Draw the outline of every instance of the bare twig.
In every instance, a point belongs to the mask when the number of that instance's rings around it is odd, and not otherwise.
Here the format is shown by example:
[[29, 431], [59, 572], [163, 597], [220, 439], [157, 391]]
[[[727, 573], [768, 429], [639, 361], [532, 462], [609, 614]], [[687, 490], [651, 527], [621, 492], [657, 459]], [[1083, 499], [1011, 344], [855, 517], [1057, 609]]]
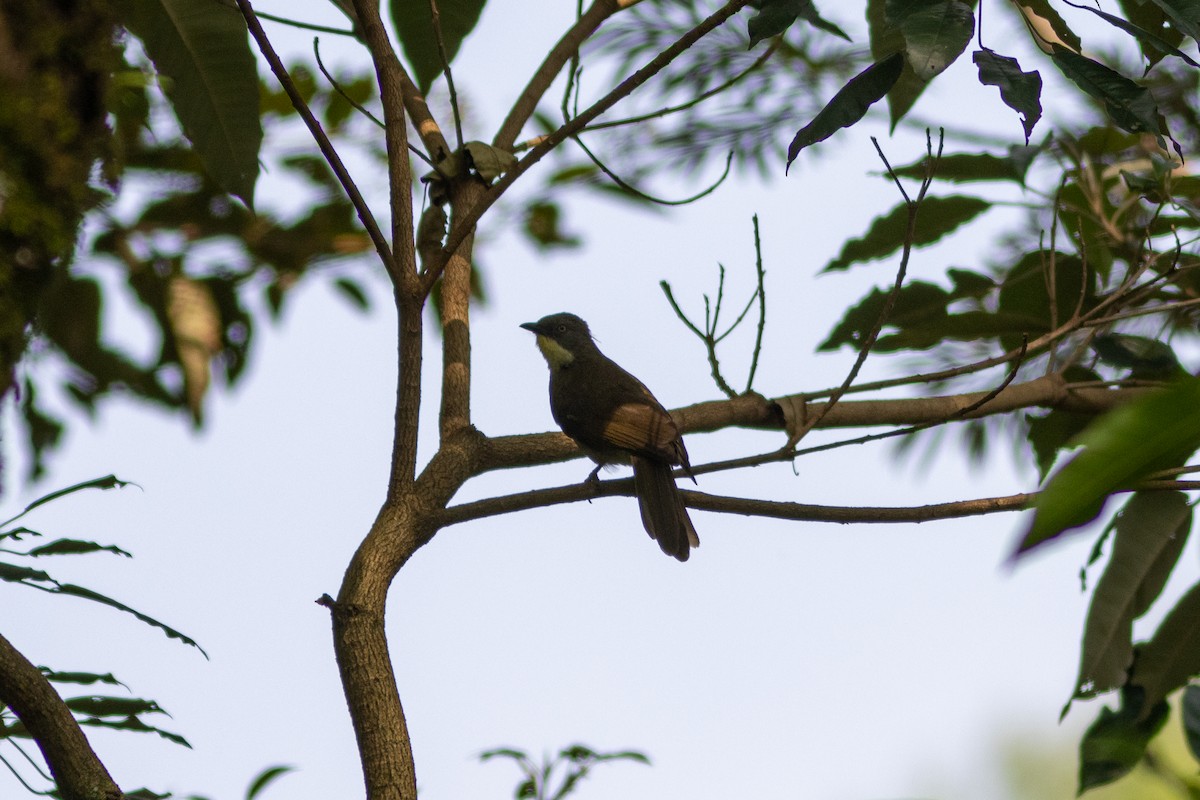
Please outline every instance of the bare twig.
[[445, 76], [453, 118], [455, 126], [457, 149], [461, 150], [464, 142], [461, 117], [457, 96], [448, 54], [444, 39], [439, 10], [436, 0], [428, 0], [431, 14], [432, 24], [439, 55]]
[[722, 175], [712, 184], [695, 195], [679, 200], [666, 200], [649, 194], [633, 186], [619, 176], [608, 167], [583, 143], [579, 137], [575, 136], [571, 139], [579, 146], [592, 162], [611, 180], [623, 190], [642, 199], [655, 204], [667, 206], [681, 206], [693, 203], [707, 196], [716, 190], [726, 180], [730, 173], [734, 152], [730, 152]]
[[763, 66], [778, 49], [782, 40], [777, 37], [749, 67], [718, 86], [700, 94], [695, 98], [679, 105], [661, 108], [641, 115], [615, 120], [595, 123], [584, 129], [581, 133], [593, 132], [599, 130], [631, 125], [685, 111], [728, 90], [739, 83], [746, 77]]
[[[730, 0], [690, 30], [586, 110], [548, 136], [536, 146], [483, 195], [479, 202], [463, 215], [462, 223], [451, 233], [443, 250], [446, 258], [455, 252], [460, 244], [472, 233], [478, 220], [517, 179], [563, 141], [576, 133], [658, 73], [703, 37], [721, 25], [748, 4], [751, 0]], [[430, 286], [438, 278], [441, 269], [429, 271], [424, 279]]]
[[763, 261], [758, 217], [756, 213], [753, 217], [754, 239], [756, 258], [757, 295], [759, 302], [759, 319], [757, 327], [756, 337], [749, 369], [745, 392], [751, 392], [761, 353], [765, 324], [766, 307], [765, 292], [765, 271]]
[[927, 169], [915, 201], [910, 198], [874, 136], [871, 140], [881, 159], [905, 201], [908, 217], [901, 258], [893, 286], [872, 329], [864, 339], [855, 362], [841, 386], [830, 395], [829, 401], [820, 414], [811, 416], [796, 431], [789, 431], [789, 437], [784, 449], [790, 450], [826, 415], [847, 391], [861, 369], [893, 308], [901, 290], [915, 239], [918, 210], [932, 182], [937, 163], [941, 156], [945, 133], [940, 135], [936, 156], [933, 151], [930, 132], [927, 130]]
[[329, 139], [298, 90], [265, 33], [249, 0], [236, 0], [251, 33], [273, 72], [307, 126], [354, 207], [388, 273], [394, 276], [397, 269], [391, 248], [378, 226], [369, 208]]
[[351, 29], [342, 29], [304, 22], [299, 21], [263, 12], [255, 12], [259, 18], [301, 29], [330, 34], [335, 35], [347, 36], [353, 38], [357, 38], [357, 32]]
[[511, 149], [522, 129], [561, 70], [575, 56], [579, 48], [606, 19], [621, 10], [622, 4], [614, 0], [596, 0], [573, 24], [549, 52], [515, 102], [493, 139], [493, 145], [502, 149]]
[[[688, 507], [707, 511], [802, 521], [841, 523], [917, 523], [1026, 509], [1036, 497], [1036, 492], [1000, 497], [984, 498], [914, 507], [839, 507], [713, 495], [682, 489], [680, 493]], [[635, 491], [632, 479], [620, 479], [537, 490], [451, 506], [440, 515], [439, 524], [443, 526], [535, 508], [608, 496], [633, 496]]]

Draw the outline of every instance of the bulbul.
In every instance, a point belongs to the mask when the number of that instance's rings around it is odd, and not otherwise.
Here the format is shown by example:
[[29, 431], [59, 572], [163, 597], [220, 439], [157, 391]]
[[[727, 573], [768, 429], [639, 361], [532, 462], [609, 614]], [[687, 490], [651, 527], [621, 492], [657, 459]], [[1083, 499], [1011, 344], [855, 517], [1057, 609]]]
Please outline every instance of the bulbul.
[[699, 546], [699, 540], [672, 476], [672, 465], [678, 465], [695, 481], [681, 435], [671, 416], [640, 381], [603, 354], [595, 344], [586, 321], [570, 313], [557, 313], [520, 326], [537, 335], [537, 344], [550, 368], [550, 405], [555, 422], [600, 466], [631, 462], [643, 525], [651, 537], [656, 540], [664, 553], [686, 562], [690, 548]]

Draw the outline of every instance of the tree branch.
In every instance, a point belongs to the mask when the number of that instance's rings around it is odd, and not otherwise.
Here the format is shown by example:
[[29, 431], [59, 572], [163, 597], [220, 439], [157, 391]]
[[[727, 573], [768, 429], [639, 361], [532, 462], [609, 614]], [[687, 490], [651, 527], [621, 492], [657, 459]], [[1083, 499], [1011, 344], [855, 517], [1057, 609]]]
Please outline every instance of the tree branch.
[[266, 35], [249, 0], [236, 0], [250, 32], [273, 72], [306, 125], [356, 211], [385, 267], [394, 280], [396, 279], [396, 265], [389, 245], [378, 226], [368, 206], [325, 132], [291, 79], [290, 75]]
[[4, 637], [0, 635], [0, 703], [12, 709], [38, 745], [64, 800], [119, 800], [124, 796], [92, 749], [86, 737], [64, 702], [39, 669], [30, 662]]
[[[451, 232], [443, 249], [444, 257], [448, 259], [470, 234], [479, 219], [520, 176], [566, 139], [572, 136], [662, 70], [681, 54], [748, 4], [751, 0], [730, 0], [719, 9], [685, 34], [661, 53], [578, 116], [552, 133], [536, 146], [498, 181], [490, 187], [464, 216], [460, 228]], [[437, 269], [426, 274], [426, 282], [431, 285], [441, 271]]]
[[525, 124], [563, 67], [604, 21], [627, 5], [616, 0], [596, 0], [559, 40], [547, 55], [517, 99], [493, 139], [493, 147], [511, 151]]

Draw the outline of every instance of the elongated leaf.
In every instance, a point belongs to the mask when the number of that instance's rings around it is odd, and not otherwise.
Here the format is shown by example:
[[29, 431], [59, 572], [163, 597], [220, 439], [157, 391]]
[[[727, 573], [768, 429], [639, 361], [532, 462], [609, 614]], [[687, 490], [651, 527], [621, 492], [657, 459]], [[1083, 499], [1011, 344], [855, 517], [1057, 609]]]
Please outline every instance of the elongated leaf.
[[79, 586], [71, 584], [60, 584], [50, 592], [76, 596], [109, 606], [130, 614], [144, 623], [160, 629], [170, 638], [177, 639], [183, 643], [194, 647], [208, 659], [207, 652], [192, 638], [169, 626], [122, 603], [95, 591]]
[[1186, 378], [1164, 390], [1152, 392], [1100, 418], [1081, 436], [1082, 450], [1052, 476], [1035, 501], [1035, 516], [1013, 556], [1017, 558], [1073, 528], [1085, 524], [1098, 515], [1107, 497], [1117, 489], [1130, 486], [1150, 472], [1183, 463], [1200, 445], [1200, 416], [1195, 411], [1200, 405], [1200, 379]]
[[788, 149], [787, 168], [791, 165], [802, 149], [827, 138], [842, 128], [851, 126], [863, 117], [870, 106], [882, 98], [897, 80], [904, 63], [904, 56], [900, 53], [895, 53], [885, 59], [873, 64], [849, 81], [808, 125], [798, 131]]
[[181, 735], [153, 726], [149, 725], [136, 716], [131, 716], [118, 720], [112, 720], [90, 717], [77, 720], [80, 725], [126, 731], [146, 733], [154, 733], [167, 740], [186, 747], [191, 748], [190, 743]]
[[927, 82], [945, 70], [963, 51], [973, 36], [975, 26], [974, 13], [968, 4], [956, 0], [922, 4], [899, 23], [905, 42], [905, 50], [908, 62], [917, 76]]
[[226, 190], [253, 208], [254, 190], [259, 171], [258, 157], [262, 136], [259, 112], [259, 86], [254, 56], [250, 50], [246, 25], [237, 9], [219, 2], [197, 2], [193, 0], [118, 0], [117, 6], [123, 23], [142, 41], [161, 78], [163, 86], [184, 131], [204, 163], [206, 171]]
[[[885, 257], [902, 249], [907, 228], [908, 212], [906, 204], [900, 204], [884, 215], [874, 220], [865, 236], [847, 241], [840, 254], [823, 268], [822, 272], [844, 270], [854, 263]], [[990, 208], [992, 203], [977, 197], [954, 195], [946, 197], [928, 196], [923, 200], [919, 210], [913, 245], [926, 245], [937, 241]]]
[[57, 555], [69, 555], [84, 554], [96, 552], [107, 552], [131, 558], [132, 554], [114, 545], [101, 545], [95, 542], [70, 539], [59, 539], [50, 543], [31, 549], [27, 555], [34, 557]]
[[1072, 7], [1084, 9], [1100, 17], [1110, 24], [1135, 37], [1145, 50], [1147, 46], [1164, 54], [1173, 55], [1183, 60], [1193, 67], [1200, 67], [1199, 63], [1172, 44], [1156, 34], [1142, 28], [1122, 18], [1102, 11], [1085, 4], [1078, 4], [1065, 0]]
[[251, 783], [246, 793], [246, 800], [253, 800], [271, 784], [287, 773], [295, 771], [296, 767], [284, 765], [276, 765], [262, 771]]
[[136, 485], [119, 479], [114, 475], [110, 475], [78, 483], [74, 485], [48, 493], [28, 504], [22, 512], [0, 524], [0, 527], [4, 527], [19, 519], [38, 507], [59, 498], [81, 490], [94, 488], [103, 489], [122, 488], [129, 485]]
[[1200, 43], [1200, 0], [1151, 0], [1158, 6], [1164, 10], [1178, 28]]
[[1038, 47], [1048, 54], [1053, 52], [1054, 46], [1063, 46], [1078, 53], [1082, 46], [1080, 39], [1069, 27], [1060, 15], [1053, 9], [1048, 0], [1014, 0], [1030, 33]]
[[128, 688], [111, 673], [101, 674], [81, 672], [61, 672], [49, 670], [43, 667], [42, 672], [49, 681], [60, 683], [87, 685], [98, 683], [121, 686]]
[[[894, 53], [905, 51], [906, 43], [898, 21], [890, 18], [890, 12], [894, 13], [898, 9], [903, 10], [903, 6], [886, 0], [867, 0], [867, 19], [872, 57], [878, 62]], [[913, 106], [928, 84], [918, 77], [911, 66], [905, 61], [898, 77], [887, 93], [890, 123], [893, 130], [897, 124]]]
[[[432, 83], [445, 69], [438, 45], [429, 0], [391, 0], [391, 14], [404, 54], [412, 66], [415, 80], [422, 92], [427, 92]], [[442, 41], [445, 47], [447, 62], [452, 63], [463, 41], [475, 26], [487, 0], [438, 0], [437, 5]]]
[[1141, 704], [1125, 698], [1121, 710], [1115, 712], [1107, 707], [1102, 708], [1097, 719], [1085, 734], [1080, 746], [1080, 767], [1078, 789], [1079, 795], [1089, 789], [1115, 781], [1133, 769], [1141, 759], [1149, 742], [1161, 729], [1169, 714], [1169, 706], [1164, 701], [1152, 707], [1144, 716], [1139, 713]]
[[[1182, 44], [1185, 34], [1171, 22], [1170, 18], [1161, 7], [1143, 0], [1119, 0], [1119, 6], [1127, 21], [1173, 47], [1177, 47]], [[1168, 54], [1143, 39], [1138, 40], [1143, 54], [1147, 61], [1147, 72]]]
[[[1039, 147], [1012, 147], [1008, 156], [999, 156], [988, 153], [966, 153], [945, 155], [938, 159], [933, 179], [956, 183], [964, 183], [1002, 180], [1015, 182], [1023, 186], [1026, 174], [1032, 162], [1041, 151]], [[897, 176], [919, 179], [925, 177], [926, 159], [893, 169]]]
[[147, 713], [166, 713], [156, 702], [139, 698], [100, 696], [93, 695], [65, 699], [65, 704], [74, 712], [95, 717], [136, 715]]
[[1185, 684], [1194, 676], [1200, 675], [1200, 584], [1196, 584], [1186, 593], [1169, 612], [1152, 638], [1138, 649], [1138, 656], [1129, 682], [1145, 689], [1145, 704], [1151, 707]]
[[1187, 496], [1180, 492], [1140, 492], [1133, 495], [1116, 519], [1113, 549], [1107, 566], [1095, 588], [1085, 624], [1079, 671], [1073, 691], [1074, 697], [1087, 697], [1124, 685], [1133, 659], [1132, 622], [1144, 613], [1163, 588], [1182, 551], [1191, 524], [1191, 510]]
[[1027, 145], [1032, 132], [1042, 113], [1040, 98], [1042, 83], [1041, 75], [1036, 71], [1024, 72], [1015, 58], [1000, 55], [987, 48], [974, 52], [973, 61], [978, 67], [980, 84], [998, 86], [1002, 101], [1020, 115]]
[[1053, 466], [1059, 452], [1065, 447], [1095, 419], [1094, 415], [1056, 409], [1043, 416], [1037, 417], [1030, 415], [1026, 417], [1029, 427], [1028, 439], [1034, 451], [1040, 479], [1044, 479]]
[[1158, 138], [1161, 146], [1165, 147], [1165, 125], [1150, 91], [1100, 63], [1061, 47], [1056, 47], [1052, 55], [1053, 60], [1063, 73], [1085, 92], [1102, 103], [1110, 119], [1119, 127], [1131, 133], [1152, 133]]

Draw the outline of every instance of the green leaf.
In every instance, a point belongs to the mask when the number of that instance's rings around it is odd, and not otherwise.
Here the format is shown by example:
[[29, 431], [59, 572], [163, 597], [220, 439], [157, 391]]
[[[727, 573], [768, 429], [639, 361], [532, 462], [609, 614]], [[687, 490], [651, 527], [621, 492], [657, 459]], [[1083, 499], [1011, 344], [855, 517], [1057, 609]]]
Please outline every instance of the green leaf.
[[1200, 67], [1200, 64], [1173, 45], [1156, 34], [1142, 28], [1131, 22], [1087, 5], [1078, 4], [1065, 0], [1072, 7], [1086, 10], [1100, 17], [1114, 26], [1135, 37], [1142, 46], [1143, 52], [1149, 50], [1164, 54], [1174, 55], [1194, 67]]
[[1055, 409], [1040, 417], [1030, 415], [1025, 416], [1029, 427], [1028, 439], [1033, 449], [1040, 479], [1044, 479], [1053, 466], [1059, 452], [1065, 447], [1095, 419], [1095, 415]]
[[101, 545], [95, 542], [71, 539], [59, 539], [44, 545], [32, 549], [26, 554], [33, 557], [56, 555], [65, 555], [84, 554], [96, 552], [107, 552], [132, 558], [130, 553], [114, 545]]
[[[888, 17], [893, 4], [880, 0], [868, 0], [867, 9], [868, 27], [872, 57], [878, 62], [891, 55], [905, 50], [906, 43], [898, 23]], [[887, 92], [890, 122], [893, 131], [898, 122], [911, 108], [928, 84], [919, 78], [908, 63], [904, 61], [899, 75]]]
[[94, 695], [71, 698], [64, 701], [67, 706], [75, 713], [84, 714], [95, 717], [116, 716], [126, 716], [149, 713], [166, 713], [155, 701], [138, 698], [99, 696]]
[[191, 748], [190, 744], [183, 736], [147, 724], [135, 716], [130, 716], [120, 720], [109, 720], [92, 717], [77, 720], [80, 725], [135, 732], [154, 733], [165, 739], [186, 747]]
[[1145, 688], [1145, 705], [1153, 706], [1200, 673], [1200, 584], [1195, 584], [1173, 607], [1150, 640], [1138, 648], [1138, 654], [1129, 683]]
[[[426, 93], [433, 82], [445, 69], [440, 55], [429, 0], [392, 0], [390, 13], [404, 53], [412, 67], [414, 77], [421, 91]], [[447, 62], [452, 63], [463, 41], [475, 26], [487, 0], [440, 0], [437, 4], [442, 41], [445, 47]]]
[[1102, 103], [1110, 119], [1119, 127], [1131, 133], [1150, 133], [1156, 136], [1161, 146], [1165, 147], [1164, 134], [1169, 135], [1154, 99], [1149, 89], [1139, 85], [1104, 65], [1062, 47], [1055, 47], [1051, 57], [1063, 73], [1086, 93]]
[[1194, 684], [1189, 686], [1184, 690], [1181, 705], [1182, 722], [1187, 742], [1192, 754], [1196, 759], [1200, 759], [1200, 685]]
[[827, 138], [842, 128], [851, 126], [863, 117], [870, 106], [883, 97], [898, 79], [905, 60], [901, 53], [895, 53], [881, 61], [874, 63], [849, 81], [817, 115], [808, 125], [798, 131], [788, 148], [787, 167], [791, 165], [802, 149]]
[[246, 800], [253, 800], [272, 783], [284, 775], [295, 770], [295, 767], [283, 765], [277, 765], [263, 770], [251, 783], [246, 792]]
[[975, 26], [974, 13], [970, 6], [957, 0], [946, 0], [945, 2], [917, 3], [897, 3], [888, 5], [888, 12], [891, 17], [893, 5], [901, 5], [915, 9], [897, 21], [905, 41], [905, 51], [908, 63], [921, 80], [928, 81], [944, 71], [963, 51], [973, 36]]
[[1141, 704], [1126, 696], [1123, 701], [1121, 710], [1115, 712], [1107, 707], [1102, 708], [1099, 716], [1083, 737], [1080, 747], [1080, 767], [1078, 789], [1079, 794], [1091, 789], [1114, 781], [1130, 772], [1141, 759], [1149, 742], [1163, 726], [1169, 714], [1169, 706], [1164, 701], [1153, 707], [1143, 719], [1139, 713]]
[[[937, 160], [936, 167], [932, 177], [937, 180], [959, 183], [1005, 180], [1015, 182], [1023, 186], [1026, 174], [1033, 160], [1042, 150], [1038, 147], [1012, 147], [1008, 156], [1001, 157], [988, 153], [957, 154], [945, 155]], [[923, 158], [917, 162], [894, 169], [895, 174], [901, 177], [920, 179], [925, 176], [927, 160]]]
[[[847, 241], [840, 254], [823, 268], [822, 272], [842, 270], [855, 263], [886, 257], [902, 248], [908, 224], [908, 206], [902, 202], [886, 214], [874, 220], [865, 236]], [[918, 246], [934, 243], [990, 208], [992, 203], [977, 197], [955, 195], [946, 197], [928, 196], [922, 201], [919, 209], [913, 244]]]
[[1014, 554], [1014, 559], [1078, 526], [1085, 524], [1097, 516], [1109, 495], [1116, 490], [1129, 487], [1151, 472], [1180, 464], [1200, 446], [1200, 416], [1194, 412], [1200, 404], [1200, 379], [1186, 378], [1163, 390], [1150, 392], [1096, 420], [1080, 438], [1084, 448], [1050, 478], [1034, 503], [1035, 516]]
[[762, 41], [785, 32], [799, 17], [811, 25], [849, 41], [850, 37], [836, 25], [822, 18], [811, 0], [766, 0], [748, 23], [748, 32], [750, 39], [750, 49]]
[[[1149, 33], [1154, 37], [1162, 40], [1172, 47], [1177, 47], [1183, 42], [1184, 32], [1173, 24], [1162, 8], [1144, 0], [1119, 0], [1119, 5], [1128, 22]], [[1147, 61], [1147, 71], [1164, 58], [1167, 54], [1144, 39], [1138, 39], [1143, 54]]]
[[57, 683], [64, 683], [84, 685], [99, 683], [110, 685], [126, 686], [111, 673], [101, 674], [81, 672], [61, 672], [49, 670], [43, 667], [42, 672], [48, 680]]
[[1106, 334], [1095, 337], [1091, 345], [1101, 361], [1107, 364], [1131, 370], [1131, 377], [1149, 380], [1161, 380], [1185, 374], [1172, 348], [1164, 342], [1144, 337], [1125, 334]]
[[511, 152], [494, 147], [478, 141], [466, 142], [464, 147], [470, 159], [471, 165], [484, 180], [489, 183], [516, 165], [517, 159]]
[[1081, 40], [1069, 27], [1060, 15], [1053, 9], [1048, 0], [1014, 0], [1035, 42], [1043, 52], [1050, 53], [1056, 44], [1060, 43], [1077, 52], [1082, 48]]
[[334, 288], [356, 308], [362, 311], [367, 311], [370, 307], [369, 299], [365, 291], [360, 284], [346, 277], [338, 277], [333, 283]]
[[47, 591], [80, 597], [123, 611], [130, 614], [144, 623], [160, 629], [170, 638], [177, 639], [183, 643], [194, 647], [208, 659], [207, 653], [196, 641], [175, 629], [126, 605], [107, 596], [84, 587], [72, 584], [59, 584], [54, 588]]
[[1058, 252], [1054, 253], [1036, 251], [1025, 254], [1009, 271], [999, 292], [998, 310], [1023, 321], [1011, 334], [1001, 337], [1001, 343], [1005, 350], [1019, 348], [1022, 333], [1033, 337], [1046, 333], [1062, 325], [1073, 316], [1076, 310], [1087, 311], [1095, 304], [1096, 275], [1086, 268], [1078, 256]]
[[250, 50], [245, 22], [236, 8], [217, 2], [196, 2], [192, 0], [117, 0], [122, 22], [141, 40], [156, 69], [186, 136], [192, 143], [209, 173], [223, 188], [253, 208], [255, 184], [259, 173], [259, 150], [262, 138], [259, 110], [259, 87], [255, 60]]
[[980, 84], [998, 86], [1002, 101], [1020, 115], [1027, 145], [1032, 132], [1042, 113], [1040, 98], [1042, 83], [1041, 75], [1036, 71], [1024, 72], [1015, 58], [1000, 55], [985, 47], [972, 55], [979, 72]]
[[[1073, 693], [1074, 698], [1088, 697], [1125, 685], [1133, 661], [1132, 622], [1144, 613], [1161, 592], [1182, 551], [1191, 523], [1191, 509], [1186, 495], [1181, 492], [1138, 492], [1131, 497], [1116, 518], [1112, 553], [1104, 572], [1094, 590], [1085, 624], [1079, 669]], [[1150, 706], [1162, 698], [1151, 699]]]
[[566, 248], [578, 247], [581, 243], [580, 238], [563, 230], [561, 223], [561, 209], [557, 203], [545, 201], [534, 201], [525, 209], [524, 232], [535, 245], [544, 250], [557, 247]]
[[136, 485], [129, 482], [123, 481], [110, 474], [110, 475], [78, 483], [68, 487], [51, 492], [31, 502], [17, 515], [1, 523], [0, 527], [4, 527], [21, 518], [37, 507], [78, 491], [94, 488], [103, 489], [122, 488], [129, 485]]
[[1200, 0], [1151, 0], [1166, 12], [1178, 28], [1200, 43]]

